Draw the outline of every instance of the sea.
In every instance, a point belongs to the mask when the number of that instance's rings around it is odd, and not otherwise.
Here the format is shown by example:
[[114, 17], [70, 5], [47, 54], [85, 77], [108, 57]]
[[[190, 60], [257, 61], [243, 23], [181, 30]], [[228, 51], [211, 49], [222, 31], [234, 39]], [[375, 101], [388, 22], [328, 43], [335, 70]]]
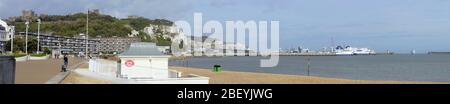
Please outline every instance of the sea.
[[223, 71], [229, 71], [253, 72], [262, 73], [286, 74], [291, 75], [305, 75], [322, 77], [351, 79], [362, 80], [382, 80], [405, 81], [422, 81], [445, 82], [450, 82], [450, 54], [417, 54], [413, 55], [407, 54], [398, 54], [394, 55], [377, 55], [355, 56], [280, 56], [279, 59], [278, 65], [274, 67], [260, 67], [260, 63], [261, 59], [267, 59], [270, 57], [250, 56], [236, 56], [214, 57], [191, 57], [185, 60], [171, 60], [168, 65], [177, 66], [212, 69], [214, 65], [221, 65]]

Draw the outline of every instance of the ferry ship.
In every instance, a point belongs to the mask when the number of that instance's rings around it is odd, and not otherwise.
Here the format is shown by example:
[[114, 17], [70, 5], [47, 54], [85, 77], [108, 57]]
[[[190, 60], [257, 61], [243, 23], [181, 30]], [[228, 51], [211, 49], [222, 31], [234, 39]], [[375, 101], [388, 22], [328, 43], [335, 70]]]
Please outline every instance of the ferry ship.
[[375, 55], [376, 53], [375, 51], [367, 48], [356, 48], [348, 46], [344, 47], [340, 46], [337, 46], [335, 52], [336, 55], [340, 56], [344, 56], [359, 55]]

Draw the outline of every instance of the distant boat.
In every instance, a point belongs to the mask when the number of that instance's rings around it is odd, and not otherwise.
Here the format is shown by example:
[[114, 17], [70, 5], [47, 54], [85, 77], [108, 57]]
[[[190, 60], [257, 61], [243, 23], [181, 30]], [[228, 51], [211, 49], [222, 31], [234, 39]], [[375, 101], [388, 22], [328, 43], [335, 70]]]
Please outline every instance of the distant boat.
[[417, 52], [414, 50], [412, 50], [411, 53], [413, 55]]
[[345, 47], [345, 48], [341, 46], [337, 46], [335, 52], [336, 55], [340, 56], [344, 56], [359, 55], [375, 55], [376, 53], [376, 52], [367, 48], [356, 48], [348, 46]]

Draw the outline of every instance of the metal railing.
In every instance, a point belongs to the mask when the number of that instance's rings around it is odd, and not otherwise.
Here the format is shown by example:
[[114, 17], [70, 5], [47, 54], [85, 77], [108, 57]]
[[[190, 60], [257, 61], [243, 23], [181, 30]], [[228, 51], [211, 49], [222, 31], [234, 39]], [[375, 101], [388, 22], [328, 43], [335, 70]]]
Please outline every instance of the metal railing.
[[[118, 77], [121, 78], [126, 78], [130, 76], [120, 76], [123, 74], [121, 73], [123, 69], [121, 69], [120, 62], [116, 61], [107, 60], [103, 59], [90, 59], [89, 62], [89, 70], [90, 72], [103, 73], [115, 73], [117, 78]], [[170, 75], [167, 76], [180, 76], [176, 73], [177, 74], [171, 74], [168, 69], [160, 68], [158, 67], [146, 66], [134, 65], [136, 66], [132, 66], [136, 69], [152, 69], [150, 70], [145, 71], [148, 72], [149, 76], [156, 76], [164, 72], [161, 71], [168, 71], [166, 72]]]
[[93, 72], [106, 73], [113, 72], [117, 72], [118, 68], [117, 62], [115, 61], [106, 60], [102, 59], [90, 59], [89, 62], [89, 71]]

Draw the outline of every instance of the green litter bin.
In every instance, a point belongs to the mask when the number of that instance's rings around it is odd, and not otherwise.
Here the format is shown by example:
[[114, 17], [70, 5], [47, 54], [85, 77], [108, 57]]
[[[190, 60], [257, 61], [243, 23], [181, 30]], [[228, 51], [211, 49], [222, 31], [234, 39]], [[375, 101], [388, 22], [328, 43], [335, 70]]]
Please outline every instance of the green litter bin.
[[220, 72], [221, 70], [221, 66], [219, 65], [214, 65], [213, 67], [213, 71], [216, 72]]

